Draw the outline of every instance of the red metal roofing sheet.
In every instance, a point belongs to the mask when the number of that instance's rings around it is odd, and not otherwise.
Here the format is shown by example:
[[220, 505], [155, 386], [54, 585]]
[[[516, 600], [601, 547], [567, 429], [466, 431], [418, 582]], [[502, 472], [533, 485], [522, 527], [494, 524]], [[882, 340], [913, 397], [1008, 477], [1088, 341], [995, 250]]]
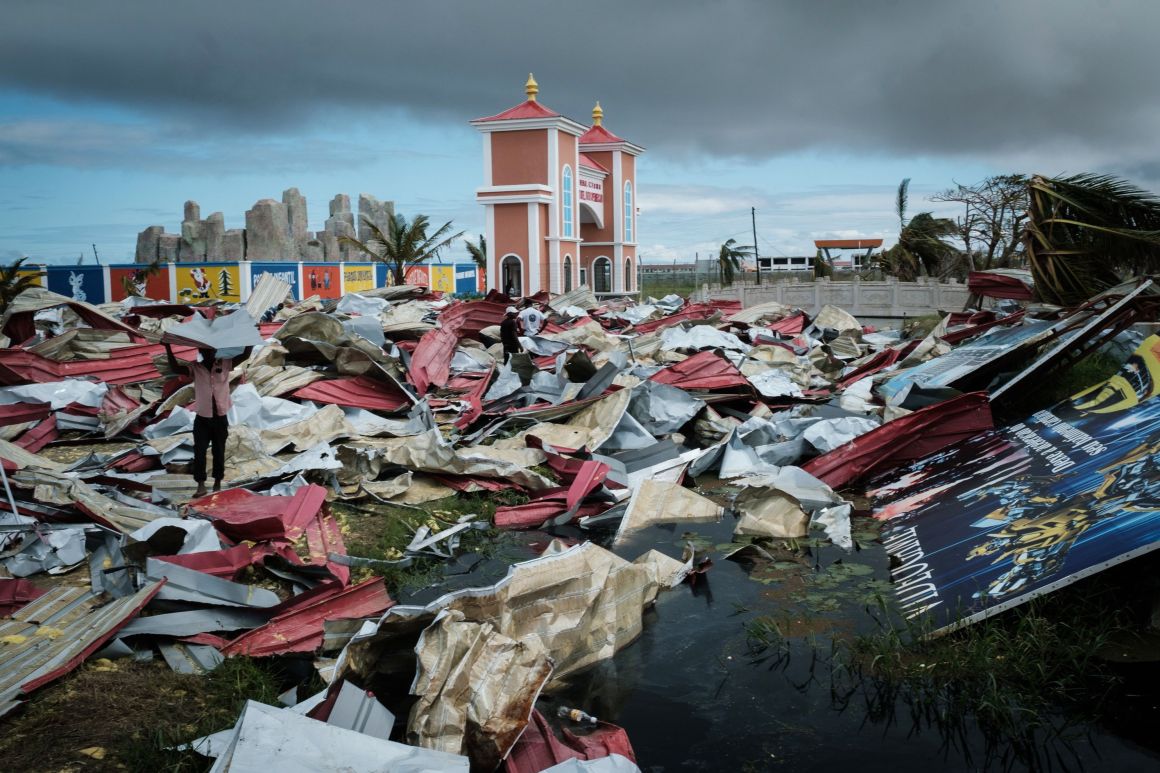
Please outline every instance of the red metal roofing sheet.
[[60, 436], [57, 429], [55, 416], [50, 416], [25, 432], [14, 443], [18, 446], [32, 453], [37, 453], [48, 444], [54, 441]]
[[[162, 378], [153, 362], [153, 356], [164, 355], [164, 347], [154, 344], [133, 344], [111, 350], [108, 359], [74, 360], [58, 362], [20, 348], [0, 349], [0, 383], [7, 384], [41, 383], [62, 380], [66, 378], [86, 378], [111, 384], [124, 384], [137, 383]], [[175, 353], [191, 354], [193, 350], [188, 347], [174, 347]]]
[[253, 564], [256, 558], [255, 551], [244, 543], [225, 549], [187, 554], [163, 556], [154, 556], [159, 560], [227, 579], [233, 579], [245, 568]]
[[315, 518], [325, 503], [326, 488], [316, 485], [300, 487], [292, 496], [276, 496], [256, 494], [241, 488], [229, 489], [190, 501], [189, 505], [191, 509], [213, 520], [217, 529], [231, 539], [242, 541], [283, 540], [292, 542], [303, 535], [309, 522]]
[[631, 327], [631, 332], [645, 334], [689, 320], [700, 320], [707, 319], [719, 312], [726, 314], [741, 310], [739, 303], [735, 309], [722, 304], [694, 303], [686, 306], [678, 312], [662, 318], [645, 322]]
[[971, 272], [968, 276], [968, 288], [971, 293], [986, 297], [1019, 300], [1034, 300], [1034, 290], [1018, 278], [1013, 276], [983, 272]]
[[7, 617], [29, 602], [43, 595], [46, 591], [38, 587], [28, 580], [12, 578], [0, 578], [0, 617]]
[[395, 603], [388, 594], [383, 577], [375, 577], [360, 584], [343, 589], [338, 582], [324, 584], [291, 599], [275, 608], [275, 615], [267, 624], [243, 634], [221, 650], [226, 655], [264, 656], [300, 652], [313, 652], [321, 645], [323, 638], [323, 623], [328, 620], [364, 618], [380, 614]]
[[1018, 324], [1025, 314], [1025, 310], [1021, 310], [1013, 314], [987, 322], [967, 327], [960, 330], [950, 331], [941, 336], [942, 340], [950, 344], [955, 344], [978, 335], [994, 327]]
[[579, 736], [564, 728], [562, 742], [556, 735], [546, 718], [538, 710], [533, 710], [529, 723], [504, 762], [503, 773], [537, 773], [558, 764], [572, 759], [587, 760], [602, 758], [614, 753], [621, 755], [635, 763], [636, 757], [627, 734], [623, 728], [609, 723], [600, 722], [595, 729], [583, 736]]
[[388, 412], [396, 412], [411, 405], [411, 401], [396, 386], [364, 376], [324, 380], [315, 382], [292, 393], [294, 397], [343, 406]]
[[677, 386], [683, 389], [719, 389], [735, 387], [752, 388], [748, 381], [733, 364], [711, 349], [694, 354], [683, 361], [670, 366], [654, 374], [650, 380], [660, 383]]
[[994, 427], [987, 392], [975, 392], [961, 395], [920, 409], [880, 426], [829, 452], [800, 465], [805, 470], [834, 488], [845, 486], [869, 474], [884, 471], [890, 468], [934, 453], [949, 445]]
[[26, 423], [32, 421], [42, 421], [48, 417], [50, 409], [48, 404], [25, 403], [0, 404], [0, 426], [6, 426]]
[[477, 119], [477, 122], [488, 122], [508, 120], [529, 119], [557, 117], [560, 115], [535, 100], [528, 100], [498, 114], [483, 118]]

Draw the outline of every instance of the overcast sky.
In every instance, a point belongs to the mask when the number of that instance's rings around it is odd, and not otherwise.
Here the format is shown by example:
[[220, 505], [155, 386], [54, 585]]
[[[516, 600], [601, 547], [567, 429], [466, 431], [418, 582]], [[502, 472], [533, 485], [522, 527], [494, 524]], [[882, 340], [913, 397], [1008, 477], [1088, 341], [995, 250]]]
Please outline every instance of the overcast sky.
[[894, 192], [902, 177], [912, 177], [911, 213], [932, 207], [923, 197], [958, 182], [970, 183], [993, 173], [1111, 172], [1160, 190], [1160, 82], [1154, 34], [1160, 26], [1160, 4], [1154, 0], [920, 0], [587, 0], [571, 3], [524, 0], [379, 0], [182, 2], [5, 0], [0, 31], [0, 259], [73, 260], [95, 242], [105, 260], [130, 259], [138, 230], [155, 223], [178, 232], [183, 202], [190, 197], [239, 228], [251, 203], [296, 185], [308, 198], [312, 228], [320, 228], [333, 194], [368, 192], [477, 235], [484, 219], [472, 193], [482, 182], [479, 136], [466, 122], [521, 102], [527, 72], [535, 71], [543, 104], [585, 123], [599, 98], [608, 129], [647, 148], [638, 173], [641, 251], [646, 260], [688, 259], [732, 237], [749, 244], [749, 207], [756, 207], [761, 254], [808, 254], [816, 237], [895, 236]]

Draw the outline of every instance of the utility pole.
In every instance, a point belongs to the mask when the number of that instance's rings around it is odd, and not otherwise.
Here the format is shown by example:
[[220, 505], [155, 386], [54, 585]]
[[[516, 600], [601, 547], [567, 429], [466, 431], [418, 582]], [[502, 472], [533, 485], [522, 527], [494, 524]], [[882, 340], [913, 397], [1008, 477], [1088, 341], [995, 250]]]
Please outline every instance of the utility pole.
[[755, 259], [756, 277], [756, 284], [761, 285], [760, 266], [760, 262], [757, 241], [757, 237], [755, 221], [755, 207], [751, 207], [751, 218], [753, 234], [753, 247]]
[[97, 251], [95, 243], [93, 243], [92, 248], [94, 253], [94, 257], [97, 265], [101, 265]]

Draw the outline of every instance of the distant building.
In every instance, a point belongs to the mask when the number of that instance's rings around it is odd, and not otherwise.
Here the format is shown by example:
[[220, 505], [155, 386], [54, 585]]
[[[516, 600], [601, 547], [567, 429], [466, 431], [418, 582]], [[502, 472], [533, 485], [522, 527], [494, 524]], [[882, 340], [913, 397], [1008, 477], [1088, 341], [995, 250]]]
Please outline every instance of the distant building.
[[486, 287], [522, 296], [544, 291], [563, 293], [585, 284], [598, 294], [637, 293], [636, 159], [645, 149], [613, 134], [603, 126], [603, 111], [597, 102], [590, 127], [562, 116], [537, 101], [538, 85], [530, 75], [525, 87], [528, 100], [501, 113], [470, 122], [483, 135], [484, 185], [476, 191], [476, 200], [485, 207], [485, 228], [489, 251]]
[[[836, 270], [860, 271], [868, 268], [872, 262], [874, 250], [881, 248], [884, 239], [845, 239], [815, 240], [815, 245], [826, 257]], [[846, 253], [847, 249], [863, 251], [859, 253]], [[838, 251], [836, 257], [831, 251]]]

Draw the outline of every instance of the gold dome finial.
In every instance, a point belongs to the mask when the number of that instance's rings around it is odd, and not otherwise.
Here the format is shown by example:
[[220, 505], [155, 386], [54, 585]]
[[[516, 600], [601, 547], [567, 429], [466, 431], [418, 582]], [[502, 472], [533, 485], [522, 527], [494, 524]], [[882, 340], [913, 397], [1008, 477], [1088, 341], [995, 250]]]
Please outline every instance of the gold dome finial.
[[528, 79], [525, 85], [525, 90], [529, 101], [536, 101], [538, 92], [538, 85], [533, 76], [530, 72]]
[[602, 126], [603, 111], [600, 105], [599, 101], [597, 101], [592, 112], [593, 126]]

